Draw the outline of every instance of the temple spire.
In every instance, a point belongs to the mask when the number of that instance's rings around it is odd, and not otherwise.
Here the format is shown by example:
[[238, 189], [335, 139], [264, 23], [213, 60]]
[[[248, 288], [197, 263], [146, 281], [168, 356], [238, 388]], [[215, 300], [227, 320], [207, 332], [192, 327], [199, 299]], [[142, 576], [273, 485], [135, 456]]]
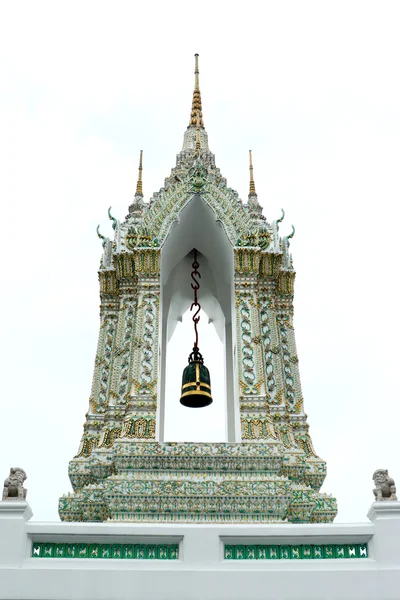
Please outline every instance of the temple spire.
[[140, 159], [138, 173], [138, 179], [136, 189], [136, 196], [138, 195], [143, 196], [142, 179], [142, 160], [143, 150], [141, 150], [140, 153]]
[[209, 152], [208, 137], [204, 125], [202, 111], [202, 105], [199, 81], [199, 75], [198, 54], [195, 54], [195, 78], [193, 96], [190, 119], [189, 124], [184, 134], [182, 152], [194, 152], [198, 155], [200, 150]]
[[249, 214], [255, 219], [260, 219], [262, 215], [262, 208], [258, 200], [257, 194], [256, 192], [253, 171], [252, 155], [252, 151], [249, 149], [249, 160], [250, 180], [248, 200]]
[[142, 176], [142, 165], [143, 149], [140, 152], [140, 158], [138, 172], [138, 177], [134, 199], [129, 208], [129, 213], [127, 218], [136, 220], [137, 221], [141, 219], [144, 207], [143, 195]]
[[196, 151], [197, 153], [200, 151], [201, 147], [200, 127], [200, 118], [201, 117], [197, 116], [196, 133]]
[[202, 106], [200, 89], [199, 84], [199, 74], [198, 59], [199, 55], [195, 53], [195, 82], [193, 96], [191, 114], [189, 126], [197, 126], [198, 117], [200, 121], [200, 126], [204, 126], [202, 115]]
[[257, 196], [256, 192], [254, 179], [253, 172], [252, 153], [251, 149], [250, 151], [249, 149], [249, 162], [250, 178], [249, 193], [249, 197], [253, 196]]

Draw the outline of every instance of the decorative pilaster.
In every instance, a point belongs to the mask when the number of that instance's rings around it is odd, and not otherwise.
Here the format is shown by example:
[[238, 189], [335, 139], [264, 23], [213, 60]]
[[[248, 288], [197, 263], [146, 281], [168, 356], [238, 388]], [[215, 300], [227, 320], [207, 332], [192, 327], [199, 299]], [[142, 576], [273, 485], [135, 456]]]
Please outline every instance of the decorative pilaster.
[[264, 346], [266, 333], [265, 320], [260, 322], [259, 287], [260, 249], [255, 247], [240, 247], [235, 249], [235, 290], [237, 326], [236, 324], [237, 337], [241, 433], [243, 441], [259, 442], [267, 440], [276, 440], [277, 436], [269, 413], [267, 403], [269, 396], [267, 378], [264, 361]]
[[160, 250], [156, 248], [141, 248], [135, 250], [133, 256], [137, 281], [137, 301], [136, 316], [132, 334], [133, 342], [131, 352], [132, 357], [130, 375], [130, 392], [122, 437], [144, 441], [155, 440], [157, 403], [158, 371], [159, 315], [160, 281]]

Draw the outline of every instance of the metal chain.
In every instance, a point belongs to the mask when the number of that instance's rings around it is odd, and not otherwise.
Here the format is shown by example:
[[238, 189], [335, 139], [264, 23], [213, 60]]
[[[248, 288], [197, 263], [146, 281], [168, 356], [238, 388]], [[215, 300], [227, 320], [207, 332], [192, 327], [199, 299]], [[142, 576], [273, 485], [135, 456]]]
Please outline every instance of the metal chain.
[[198, 271], [199, 264], [197, 260], [197, 251], [198, 250], [194, 249], [194, 259], [192, 265], [193, 270], [191, 274], [191, 277], [194, 283], [191, 283], [191, 286], [194, 291], [194, 300], [190, 308], [191, 312], [193, 308], [197, 308], [197, 309], [192, 318], [194, 325], [195, 334], [195, 338], [194, 349], [198, 349], [198, 333], [197, 326], [199, 322], [200, 318], [199, 314], [202, 306], [198, 303], [197, 292], [200, 287], [200, 282], [195, 277], [201, 278], [201, 275]]

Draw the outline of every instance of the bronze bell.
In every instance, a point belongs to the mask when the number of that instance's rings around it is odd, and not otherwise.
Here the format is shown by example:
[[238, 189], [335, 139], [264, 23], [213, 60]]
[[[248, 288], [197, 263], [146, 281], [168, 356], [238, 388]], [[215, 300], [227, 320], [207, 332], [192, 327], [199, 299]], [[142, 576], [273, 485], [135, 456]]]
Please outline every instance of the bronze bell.
[[189, 364], [184, 368], [182, 379], [182, 394], [179, 402], [186, 407], [197, 408], [201, 408], [210, 405], [213, 401], [211, 394], [211, 390], [209, 370], [203, 365], [203, 358], [196, 345], [189, 357]]

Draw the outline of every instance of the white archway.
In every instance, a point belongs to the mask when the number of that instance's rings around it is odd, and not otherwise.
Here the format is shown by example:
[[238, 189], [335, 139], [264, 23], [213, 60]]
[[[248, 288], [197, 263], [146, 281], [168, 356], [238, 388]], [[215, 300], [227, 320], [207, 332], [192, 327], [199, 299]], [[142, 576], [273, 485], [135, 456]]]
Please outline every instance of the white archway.
[[160, 352], [159, 404], [158, 411], [158, 439], [164, 442], [165, 435], [166, 359], [168, 342], [172, 336], [177, 324], [191, 304], [193, 297], [190, 278], [193, 248], [197, 249], [199, 257], [201, 277], [201, 288], [199, 294], [199, 301], [213, 324], [225, 349], [225, 368], [222, 374], [226, 382], [226, 425], [228, 442], [240, 441], [239, 408], [235, 359], [235, 326], [233, 260], [233, 249], [221, 224], [215, 220], [214, 212], [199, 194], [195, 194], [182, 210], [177, 221], [172, 227], [161, 251]]

